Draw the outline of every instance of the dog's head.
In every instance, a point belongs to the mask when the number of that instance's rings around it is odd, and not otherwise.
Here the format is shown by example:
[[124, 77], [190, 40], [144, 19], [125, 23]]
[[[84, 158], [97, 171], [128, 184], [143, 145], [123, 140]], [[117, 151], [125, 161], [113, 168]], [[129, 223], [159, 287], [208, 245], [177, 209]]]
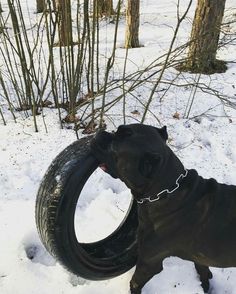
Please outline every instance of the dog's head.
[[109, 133], [105, 131], [100, 131], [92, 141], [91, 146], [92, 151], [101, 164], [101, 168], [115, 178], [119, 178], [133, 191], [139, 194], [143, 193], [153, 181], [161, 171], [165, 156], [166, 150], [166, 141], [168, 137], [166, 127], [160, 128], [139, 124], [131, 124], [129, 125], [121, 125], [115, 133]]

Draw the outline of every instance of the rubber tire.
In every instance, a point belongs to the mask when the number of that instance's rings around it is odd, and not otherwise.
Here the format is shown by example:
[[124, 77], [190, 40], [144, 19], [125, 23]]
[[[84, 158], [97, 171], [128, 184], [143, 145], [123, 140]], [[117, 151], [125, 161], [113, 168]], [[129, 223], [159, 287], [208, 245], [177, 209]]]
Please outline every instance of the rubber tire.
[[42, 181], [37, 195], [35, 216], [37, 228], [42, 242], [51, 255], [52, 255], [71, 272], [84, 278], [92, 280], [101, 280], [115, 277], [127, 271], [136, 264], [137, 256], [137, 242], [136, 238], [138, 223], [136, 202], [132, 202], [125, 218], [116, 230], [110, 235], [104, 239], [91, 243], [79, 243], [76, 237], [74, 225], [74, 218], [77, 202], [81, 191], [87, 180], [98, 166], [98, 162], [92, 154], [89, 147], [92, 136], [81, 139], [73, 143], [60, 153], [54, 160], [48, 169]]

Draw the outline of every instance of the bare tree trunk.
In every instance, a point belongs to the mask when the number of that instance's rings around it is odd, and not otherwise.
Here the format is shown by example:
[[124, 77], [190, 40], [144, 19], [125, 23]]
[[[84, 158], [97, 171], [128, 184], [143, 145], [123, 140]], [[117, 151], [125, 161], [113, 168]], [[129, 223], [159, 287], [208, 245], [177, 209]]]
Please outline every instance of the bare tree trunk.
[[105, 15], [105, 16], [109, 17], [113, 15], [114, 15], [113, 2], [113, 0], [104, 0], [103, 10]]
[[[4, 28], [3, 29], [2, 22], [1, 20], [0, 25], [0, 33], [2, 33]], [[0, 2], [0, 13], [2, 13], [3, 12], [2, 7]]]
[[46, 4], [45, 0], [36, 0], [37, 8], [37, 13], [42, 13], [46, 8]]
[[113, 2], [113, 0], [94, 0], [95, 2], [95, 12], [98, 18], [99, 17], [105, 16], [108, 17], [112, 17], [110, 16], [114, 15]]
[[133, 48], [138, 47], [140, 46], [139, 41], [139, 22], [140, 0], [128, 0], [126, 12], [126, 25], [125, 44], [125, 48]]
[[56, 9], [58, 14], [59, 34], [59, 43], [61, 46], [65, 46], [70, 45], [73, 43], [72, 34], [72, 28], [71, 9], [71, 1], [69, 0], [56, 0]]
[[[57, 0], [51, 0], [51, 3], [52, 1], [52, 8], [54, 12], [57, 11]], [[50, 1], [50, 0], [47, 0], [49, 1]]]
[[225, 62], [216, 59], [216, 55], [219, 41], [220, 29], [224, 13], [225, 5], [226, 0], [198, 0], [198, 4], [196, 10], [191, 34], [191, 38], [187, 61], [183, 67], [187, 70], [200, 73], [211, 74], [217, 72], [224, 72], [227, 68]]

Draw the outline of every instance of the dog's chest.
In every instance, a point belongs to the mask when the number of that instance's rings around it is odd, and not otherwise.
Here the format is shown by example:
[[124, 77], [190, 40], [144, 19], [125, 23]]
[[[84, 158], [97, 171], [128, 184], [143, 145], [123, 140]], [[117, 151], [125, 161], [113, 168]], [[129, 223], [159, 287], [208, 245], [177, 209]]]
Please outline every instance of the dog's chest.
[[142, 228], [146, 231], [153, 231], [153, 233], [160, 235], [158, 236], [163, 236], [179, 234], [181, 230], [182, 231], [187, 229], [193, 225], [194, 218], [189, 211], [181, 210], [171, 210], [163, 209], [162, 205], [150, 203], [150, 204], [143, 206], [139, 208], [139, 223]]

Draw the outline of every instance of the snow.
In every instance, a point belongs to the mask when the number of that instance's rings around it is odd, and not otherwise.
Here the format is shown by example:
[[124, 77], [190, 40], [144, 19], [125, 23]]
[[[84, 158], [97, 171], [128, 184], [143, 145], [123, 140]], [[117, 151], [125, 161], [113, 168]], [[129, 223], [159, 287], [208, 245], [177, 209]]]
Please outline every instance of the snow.
[[[16, 123], [6, 110], [7, 125], [5, 126], [0, 122], [0, 288], [0, 294], [95, 294], [124, 294], [129, 293], [129, 283], [134, 269], [116, 278], [105, 281], [89, 281], [73, 275], [67, 271], [47, 253], [39, 239], [34, 219], [35, 199], [40, 182], [48, 167], [57, 154], [76, 139], [75, 131], [68, 129], [60, 129], [57, 112], [52, 109], [44, 109], [44, 118], [48, 126], [48, 132], [46, 132], [42, 116], [37, 117], [39, 132], [35, 134], [32, 117], [26, 118], [18, 112]], [[215, 96], [198, 90], [187, 118], [192, 89], [176, 87], [171, 87], [161, 103], [158, 99], [153, 100], [151, 108], [163, 125], [167, 125], [169, 134], [169, 144], [187, 168], [194, 168], [205, 178], [215, 177], [221, 183], [236, 184], [236, 109], [224, 104]], [[106, 236], [115, 229], [124, 216], [130, 202], [130, 193], [121, 181], [113, 179], [100, 170], [96, 170], [84, 188], [77, 209], [75, 224], [78, 229], [78, 238], [88, 243]], [[168, 49], [176, 22], [176, 1], [156, 0], [143, 0], [141, 7], [141, 19], [140, 38], [144, 47], [135, 49], [129, 51], [128, 71], [131, 72], [148, 64]], [[141, 293], [147, 294], [203, 294], [193, 263], [172, 256], [164, 261], [164, 270], [148, 282]], [[227, 46], [219, 49], [219, 57], [230, 62], [226, 73], [209, 76], [200, 75], [200, 82], [208, 85], [226, 95], [235, 98], [236, 52], [234, 46]], [[229, 293], [236, 294], [236, 268], [222, 269], [212, 268], [211, 294]], [[180, 30], [177, 40], [178, 45], [185, 42], [189, 36], [194, 9], [193, 5], [187, 18]], [[106, 121], [109, 131], [123, 123], [119, 104], [109, 113], [111, 120]], [[127, 104], [127, 123], [142, 119], [139, 114], [132, 115], [130, 111], [137, 110], [142, 113], [143, 107], [136, 101]], [[186, 74], [175, 81], [179, 84], [189, 81], [196, 82], [198, 75]], [[125, 50], [118, 47], [116, 68], [120, 69], [125, 55]], [[111, 24], [104, 28], [104, 42], [108, 39], [114, 28]], [[144, 87], [137, 90], [142, 99], [147, 99], [150, 90]], [[119, 31], [118, 42], [121, 46], [124, 42], [124, 25]], [[149, 113], [146, 123], [158, 126], [158, 121]], [[176, 69], [169, 69], [165, 76], [166, 81], [176, 75]], [[226, 1], [228, 15], [235, 4], [234, 0]], [[29, 13], [32, 18], [35, 4], [28, 0]], [[182, 13], [188, 1], [184, 0], [180, 2]], [[6, 1], [1, 1], [3, 9], [7, 10]], [[160, 98], [163, 93], [158, 91], [155, 97]], [[175, 113], [179, 114], [179, 119], [172, 117]], [[4, 106], [4, 102], [1, 97], [0, 103]], [[55, 179], [60, 182], [60, 175]]]

